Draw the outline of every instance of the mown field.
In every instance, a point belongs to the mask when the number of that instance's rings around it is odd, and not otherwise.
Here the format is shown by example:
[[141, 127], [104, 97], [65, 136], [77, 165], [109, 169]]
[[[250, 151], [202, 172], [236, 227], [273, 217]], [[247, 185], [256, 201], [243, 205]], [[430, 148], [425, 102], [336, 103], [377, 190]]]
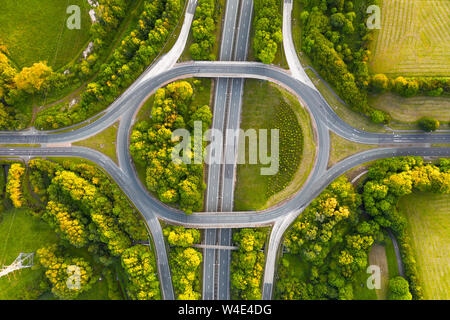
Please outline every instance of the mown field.
[[[20, 68], [32, 65], [34, 62], [45, 61], [56, 70], [72, 60], [86, 48], [89, 38], [89, 31], [91, 24], [88, 12], [90, 7], [86, 0], [49, 0], [44, 1], [38, 0], [1, 0], [0, 27], [0, 44], [6, 45], [9, 51], [10, 59]], [[68, 30], [66, 23], [70, 15], [66, 13], [68, 5], [78, 5], [81, 10], [81, 29]]]
[[[244, 131], [250, 129], [279, 129], [279, 172], [273, 176], [267, 175], [261, 175], [260, 169], [270, 165], [254, 164], [238, 164], [237, 169], [237, 177], [235, 191], [234, 210], [259, 210], [274, 205], [279, 202], [286, 199], [297, 191], [305, 181], [311, 169], [314, 159], [315, 147], [313, 134], [308, 113], [293, 96], [277, 86], [265, 81], [245, 80], [241, 121], [241, 127]], [[248, 149], [246, 153], [248, 160]]]
[[450, 194], [445, 195], [429, 193], [414, 193], [400, 199], [398, 207], [401, 212], [407, 217], [408, 221], [412, 244], [416, 254], [418, 272], [425, 299], [441, 299], [446, 300], [450, 299], [450, 258], [449, 254], [450, 248]]
[[450, 99], [447, 97], [429, 97], [424, 96], [405, 98], [395, 94], [389, 93], [375, 96], [369, 96], [369, 100], [370, 104], [378, 109], [388, 112], [394, 119], [406, 122], [413, 122], [419, 120], [421, 117], [428, 116], [432, 117], [442, 122], [447, 122], [450, 118]]
[[381, 0], [381, 29], [376, 34], [372, 49], [373, 57], [370, 70], [374, 73], [380, 73], [409, 76], [448, 76], [450, 72], [450, 25], [449, 21], [450, 11], [450, 1], [446, 0]]

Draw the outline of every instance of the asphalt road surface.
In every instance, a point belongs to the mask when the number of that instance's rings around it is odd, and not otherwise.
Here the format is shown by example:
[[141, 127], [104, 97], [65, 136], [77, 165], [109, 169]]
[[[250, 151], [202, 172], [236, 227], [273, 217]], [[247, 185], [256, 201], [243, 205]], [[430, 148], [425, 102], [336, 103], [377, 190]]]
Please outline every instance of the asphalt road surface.
[[[64, 157], [83, 157], [96, 163], [108, 173], [144, 217], [155, 244], [159, 275], [164, 299], [174, 299], [170, 273], [164, 240], [158, 219], [181, 225], [212, 230], [216, 235], [208, 235], [209, 242], [226, 242], [229, 236], [225, 231], [217, 237], [217, 229], [224, 229], [248, 227], [272, 226], [272, 232], [270, 236], [264, 276], [263, 299], [271, 299], [276, 253], [279, 247], [282, 236], [287, 227], [320, 192], [330, 183], [345, 172], [359, 165], [372, 160], [395, 156], [414, 155], [437, 158], [450, 156], [450, 148], [430, 148], [430, 144], [450, 144], [450, 133], [405, 133], [401, 132], [383, 133], [367, 132], [353, 127], [340, 119], [316, 89], [309, 86], [300, 78], [294, 77], [292, 73], [274, 66], [250, 62], [220, 62], [191, 62], [166, 66], [156, 72], [150, 68], [108, 108], [103, 112], [101, 117], [78, 129], [72, 128], [65, 132], [41, 132], [33, 129], [17, 132], [0, 132], [0, 144], [43, 144], [38, 148], [26, 148], [16, 147], [0, 148], [0, 156], [25, 158], [57, 156]], [[225, 78], [224, 82], [231, 82], [230, 108], [239, 108], [239, 92], [242, 92], [240, 81], [244, 78], [252, 78], [272, 81], [284, 87], [296, 95], [308, 109], [312, 117], [317, 137], [317, 155], [310, 176], [300, 192], [279, 206], [258, 212], [232, 212], [228, 201], [234, 196], [229, 191], [225, 192], [228, 199], [222, 202], [221, 207], [230, 211], [214, 212], [214, 208], [221, 206], [212, 199], [211, 206], [206, 206], [209, 212], [192, 214], [188, 216], [177, 210], [166, 206], [150, 195], [137, 177], [129, 153], [129, 137], [134, 117], [143, 101], [157, 89], [174, 80], [193, 77]], [[120, 167], [104, 155], [94, 150], [80, 147], [49, 147], [59, 143], [69, 143], [85, 139], [102, 131], [120, 119], [117, 140], [117, 153]], [[327, 169], [329, 150], [329, 130], [351, 141], [368, 144], [389, 144], [395, 147], [373, 149], [353, 155]], [[208, 184], [212, 194], [219, 191], [220, 171]], [[224, 167], [224, 186], [230, 179], [230, 186], [234, 169]], [[232, 40], [225, 38], [224, 55], [232, 52]], [[235, 14], [224, 21], [236, 21], [238, 15]], [[231, 12], [238, 12], [236, 7], [231, 8], [232, 1], [228, 0]], [[230, 113], [229, 123], [237, 122]], [[216, 89], [224, 90], [229, 86], [224, 84]], [[226, 260], [221, 260], [220, 265], [226, 266]], [[215, 104], [214, 114], [220, 114]], [[235, 50], [240, 50], [239, 40]], [[217, 123], [218, 127], [223, 127], [224, 123]], [[225, 273], [222, 279], [224, 283], [227, 276]]]

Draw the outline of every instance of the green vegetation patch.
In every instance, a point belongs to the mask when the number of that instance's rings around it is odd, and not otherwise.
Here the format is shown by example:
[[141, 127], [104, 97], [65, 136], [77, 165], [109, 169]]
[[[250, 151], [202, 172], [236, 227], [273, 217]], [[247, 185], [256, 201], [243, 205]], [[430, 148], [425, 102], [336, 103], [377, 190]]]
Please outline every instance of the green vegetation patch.
[[375, 148], [377, 147], [373, 145], [362, 144], [353, 142], [343, 138], [332, 132], [330, 134], [330, 154], [328, 166], [331, 167], [336, 163], [354, 154]]
[[118, 165], [117, 152], [116, 154], [117, 132], [119, 124], [118, 122], [99, 133], [85, 140], [80, 141], [73, 143], [73, 145], [86, 147], [94, 149], [99, 151], [103, 153], [109, 157]]
[[448, 300], [450, 297], [450, 272], [449, 268], [450, 262], [450, 258], [448, 253], [450, 249], [450, 221], [449, 217], [450, 199], [450, 194], [440, 194], [415, 192], [400, 199], [398, 206], [400, 212], [405, 215], [408, 221], [410, 239], [417, 261], [418, 274], [421, 280], [424, 298], [427, 299]]
[[[59, 238], [50, 226], [38, 217], [32, 216], [30, 210], [26, 209], [11, 209], [0, 213], [2, 219], [0, 223], [0, 265], [8, 265], [12, 263], [21, 252], [26, 253], [34, 252], [41, 247], [57, 243], [59, 242]], [[39, 285], [43, 278], [43, 271], [27, 268], [16, 272], [7, 276], [0, 278], [0, 300], [13, 299], [11, 300], [36, 299], [40, 293]]]
[[[237, 179], [235, 193], [235, 210], [259, 210], [267, 205], [269, 198], [271, 205], [285, 198], [297, 191], [307, 177], [314, 158], [314, 141], [309, 116], [306, 110], [302, 108], [298, 101], [285, 91], [276, 86], [265, 81], [251, 80], [245, 80], [241, 126], [244, 131], [250, 129], [269, 129], [279, 129], [279, 172], [274, 175], [261, 175], [260, 169], [268, 165], [246, 163], [237, 165]], [[290, 189], [280, 197], [270, 198], [287, 188]], [[298, 169], [302, 159], [305, 160], [305, 165]], [[248, 159], [248, 148], [246, 148], [246, 156]]]
[[[203, 175], [203, 163], [196, 163], [193, 156], [198, 153], [203, 156], [204, 141], [194, 141], [193, 135], [196, 122], [200, 122], [203, 133], [211, 126], [212, 114], [208, 104], [196, 104], [203, 99], [194, 97], [194, 88], [197, 89], [201, 82], [194, 80], [194, 87], [187, 81], [179, 81], [169, 84], [165, 87], [157, 90], [153, 99], [153, 105], [150, 118], [136, 124], [130, 139], [130, 150], [134, 160], [141, 168], [146, 166], [146, 173], [145, 184], [150, 191], [156, 194], [161, 202], [177, 205], [188, 214], [203, 209], [203, 192], [206, 188]], [[172, 158], [172, 152], [181, 146], [182, 141], [191, 148], [190, 151], [178, 149], [178, 159]], [[173, 132], [178, 129], [185, 129], [190, 137], [173, 137]], [[191, 138], [190, 143], [181, 140]], [[209, 91], [208, 94], [200, 97], [209, 97]], [[206, 92], [204, 88], [199, 91]]]
[[230, 272], [231, 274], [231, 298], [234, 300], [260, 300], [262, 297], [262, 283], [265, 260], [265, 254], [262, 250], [267, 238], [267, 228], [244, 228], [233, 234], [233, 243], [238, 246], [238, 251], [232, 251]]
[[172, 280], [177, 300], [201, 300], [201, 265], [203, 258], [201, 251], [190, 246], [200, 243], [200, 231], [196, 229], [190, 229], [179, 226], [173, 226], [169, 225], [163, 229], [164, 236], [170, 246], [169, 257], [169, 262], [172, 274]]
[[381, 0], [381, 29], [376, 31], [375, 38], [370, 48], [374, 52], [370, 67], [374, 73], [385, 73], [406, 75], [438, 76], [448, 76], [450, 72], [450, 43], [447, 38], [450, 31], [448, 20], [450, 12], [450, 2], [445, 0], [425, 1], [411, 1]]
[[[89, 33], [91, 22], [88, 12], [90, 7], [86, 0], [73, 0], [69, 2], [65, 0], [42, 1], [38, 0], [2, 0], [2, 13], [0, 17], [0, 43], [7, 47], [11, 59], [18, 68], [27, 67], [38, 61], [45, 61], [55, 69], [62, 67], [73, 59], [84, 50], [89, 38]], [[68, 29], [66, 23], [70, 15], [65, 12], [70, 4], [80, 6], [81, 20], [80, 29]]]

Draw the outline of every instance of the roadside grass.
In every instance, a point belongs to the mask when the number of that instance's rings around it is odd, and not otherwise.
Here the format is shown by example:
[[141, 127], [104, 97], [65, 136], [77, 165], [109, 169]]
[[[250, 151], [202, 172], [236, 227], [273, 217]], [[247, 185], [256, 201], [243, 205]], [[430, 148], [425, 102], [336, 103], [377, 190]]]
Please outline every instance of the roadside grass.
[[[220, 53], [222, 30], [223, 25], [222, 24], [225, 15], [226, 7], [226, 0], [215, 0], [215, 10], [217, 17], [216, 16], [215, 33], [215, 43], [212, 52], [216, 57], [215, 61], [220, 60]], [[193, 42], [192, 29], [191, 27], [188, 38], [186, 42], [185, 48], [179, 60], [182, 62], [189, 61], [193, 60], [189, 49]], [[194, 18], [195, 21], [195, 15]]]
[[431, 147], [450, 147], [450, 144], [431, 144]]
[[118, 160], [116, 151], [117, 137], [117, 133], [119, 122], [116, 122], [111, 126], [97, 134], [87, 139], [73, 143], [71, 144], [77, 146], [81, 146], [91, 148], [99, 151], [111, 158], [118, 165]]
[[383, 73], [392, 75], [415, 76], [447, 76], [450, 72], [450, 43], [448, 39], [450, 32], [450, 25], [447, 20], [450, 13], [450, 2], [445, 0], [423, 1], [393, 0], [381, 0], [381, 16], [386, 18], [381, 20], [381, 29], [376, 31], [374, 40], [371, 45], [373, 57], [369, 66], [372, 73]]
[[[282, 189], [278, 188], [279, 191], [270, 197], [265, 205], [266, 209], [288, 198], [297, 192], [307, 179], [314, 163], [316, 150], [315, 137], [313, 130], [309, 113], [300, 103], [296, 97], [284, 90], [279, 90], [285, 102], [291, 106], [292, 110], [296, 116], [301, 128], [303, 140], [302, 154], [300, 160], [301, 165], [299, 165], [291, 180], [287, 178], [288, 184]], [[284, 155], [283, 151], [279, 154]]]
[[[234, 211], [260, 210], [286, 199], [297, 191], [305, 181], [313, 165], [315, 148], [314, 136], [308, 113], [293, 96], [277, 86], [266, 81], [254, 80], [245, 80], [241, 122], [241, 129], [245, 130], [252, 129], [280, 129], [280, 167], [278, 173], [272, 176], [261, 175], [260, 169], [268, 166], [260, 164], [238, 164], [237, 169], [237, 178], [235, 190]], [[248, 158], [248, 151], [246, 146], [246, 158]]]
[[446, 300], [450, 299], [450, 257], [448, 253], [450, 252], [450, 221], [449, 217], [450, 199], [450, 194], [439, 194], [414, 192], [414, 193], [403, 197], [399, 200], [398, 207], [399, 211], [405, 215], [408, 221], [409, 234], [411, 238], [411, 244], [415, 253], [419, 278], [425, 299], [442, 300]]
[[342, 160], [352, 155], [363, 151], [372, 149], [377, 147], [377, 146], [365, 144], [356, 143], [343, 138], [336, 134], [330, 131], [330, 155], [328, 165], [330, 167]]
[[[180, 19], [178, 23], [174, 29], [171, 36], [168, 39], [165, 44], [163, 48], [155, 60], [159, 59], [163, 55], [167, 53], [171, 50], [173, 46], [176, 42], [180, 33], [184, 21], [185, 11], [183, 11], [182, 15], [181, 13]], [[188, 0], [180, 0], [180, 4], [182, 8], [184, 8]], [[137, 16], [134, 22], [138, 22]]]
[[399, 275], [399, 268], [397, 262], [396, 256], [393, 243], [390, 237], [386, 234], [385, 236], [384, 243], [385, 250], [387, 262], [389, 273], [389, 277], [390, 279], [395, 277]]
[[[90, 7], [86, 0], [74, 0], [70, 2], [63, 0], [44, 1], [36, 0], [2, 0], [2, 13], [0, 17], [0, 41], [8, 47], [10, 59], [20, 68], [30, 66], [37, 61], [45, 61], [56, 70], [62, 67], [84, 50], [90, 37], [89, 33], [91, 22], [88, 12]], [[81, 10], [81, 29], [68, 29], [66, 22], [70, 15], [66, 12], [68, 5], [78, 5]]]
[[378, 109], [388, 112], [396, 122], [401, 120], [401, 122], [414, 122], [414, 123], [422, 117], [427, 116], [433, 117], [442, 122], [446, 122], [450, 120], [450, 98], [446, 97], [429, 97], [425, 96], [406, 98], [400, 96], [392, 93], [387, 93], [380, 95], [369, 95], [369, 104], [377, 109]]
[[[30, 209], [10, 209], [0, 213], [3, 218], [0, 224], [0, 265], [10, 265], [21, 252], [28, 253], [34, 252], [38, 249], [45, 246], [58, 243], [59, 239], [55, 232], [43, 221], [40, 218], [32, 216]], [[0, 300], [10, 299], [17, 300], [22, 300], [29, 296], [29, 292], [33, 289], [37, 289], [44, 276], [43, 272], [39, 270], [32, 270], [32, 268], [26, 268], [18, 271], [11, 275], [0, 278]]]
[[[381, 274], [380, 289], [374, 289], [378, 298], [378, 300], [386, 300], [388, 291], [389, 281], [392, 277], [389, 272], [389, 265], [387, 257], [386, 247], [383, 244], [375, 243], [372, 247], [369, 253], [369, 265], [374, 265], [380, 267]], [[366, 279], [371, 275], [366, 273]]]

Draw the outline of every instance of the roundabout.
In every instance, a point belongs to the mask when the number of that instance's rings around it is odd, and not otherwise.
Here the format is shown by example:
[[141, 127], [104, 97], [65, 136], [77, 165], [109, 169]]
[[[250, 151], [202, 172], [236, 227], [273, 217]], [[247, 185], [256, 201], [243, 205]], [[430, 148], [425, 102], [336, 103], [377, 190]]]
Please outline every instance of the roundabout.
[[[0, 157], [20, 157], [28, 160], [34, 157], [81, 157], [92, 161], [104, 169], [114, 180], [145, 219], [147, 226], [155, 245], [160, 282], [164, 299], [175, 299], [164, 238], [159, 220], [173, 224], [193, 228], [209, 229], [214, 228], [238, 228], [272, 226], [268, 245], [264, 276], [263, 299], [271, 299], [272, 295], [276, 257], [284, 233], [297, 216], [335, 179], [350, 169], [373, 160], [390, 157], [412, 155], [434, 158], [450, 156], [450, 147], [428, 147], [429, 144], [444, 144], [450, 142], [450, 134], [446, 133], [427, 134], [423, 133], [395, 133], [387, 134], [368, 132], [353, 127], [340, 118], [317, 90], [293, 76], [291, 72], [272, 65], [253, 62], [191, 62], [176, 64], [165, 64], [163, 68], [149, 68], [96, 120], [85, 124], [81, 128], [48, 132], [32, 130], [0, 133], [0, 144], [40, 144], [42, 147], [0, 147]], [[308, 178], [299, 192], [279, 205], [258, 211], [216, 212], [196, 212], [187, 216], [181, 211], [165, 205], [150, 195], [140, 181], [134, 169], [130, 152], [130, 136], [135, 116], [142, 104], [158, 89], [174, 81], [191, 77], [202, 78], [217, 78], [256, 79], [269, 81], [279, 85], [299, 98], [303, 106], [309, 110], [316, 134], [316, 148], [315, 161]], [[119, 165], [100, 152], [84, 147], [57, 147], [52, 145], [70, 143], [86, 139], [118, 122], [116, 151]], [[387, 148], [378, 148], [362, 152], [346, 158], [327, 169], [330, 150], [330, 131], [350, 141], [372, 145], [387, 144], [395, 146]], [[404, 147], [405, 143], [418, 145]]]

